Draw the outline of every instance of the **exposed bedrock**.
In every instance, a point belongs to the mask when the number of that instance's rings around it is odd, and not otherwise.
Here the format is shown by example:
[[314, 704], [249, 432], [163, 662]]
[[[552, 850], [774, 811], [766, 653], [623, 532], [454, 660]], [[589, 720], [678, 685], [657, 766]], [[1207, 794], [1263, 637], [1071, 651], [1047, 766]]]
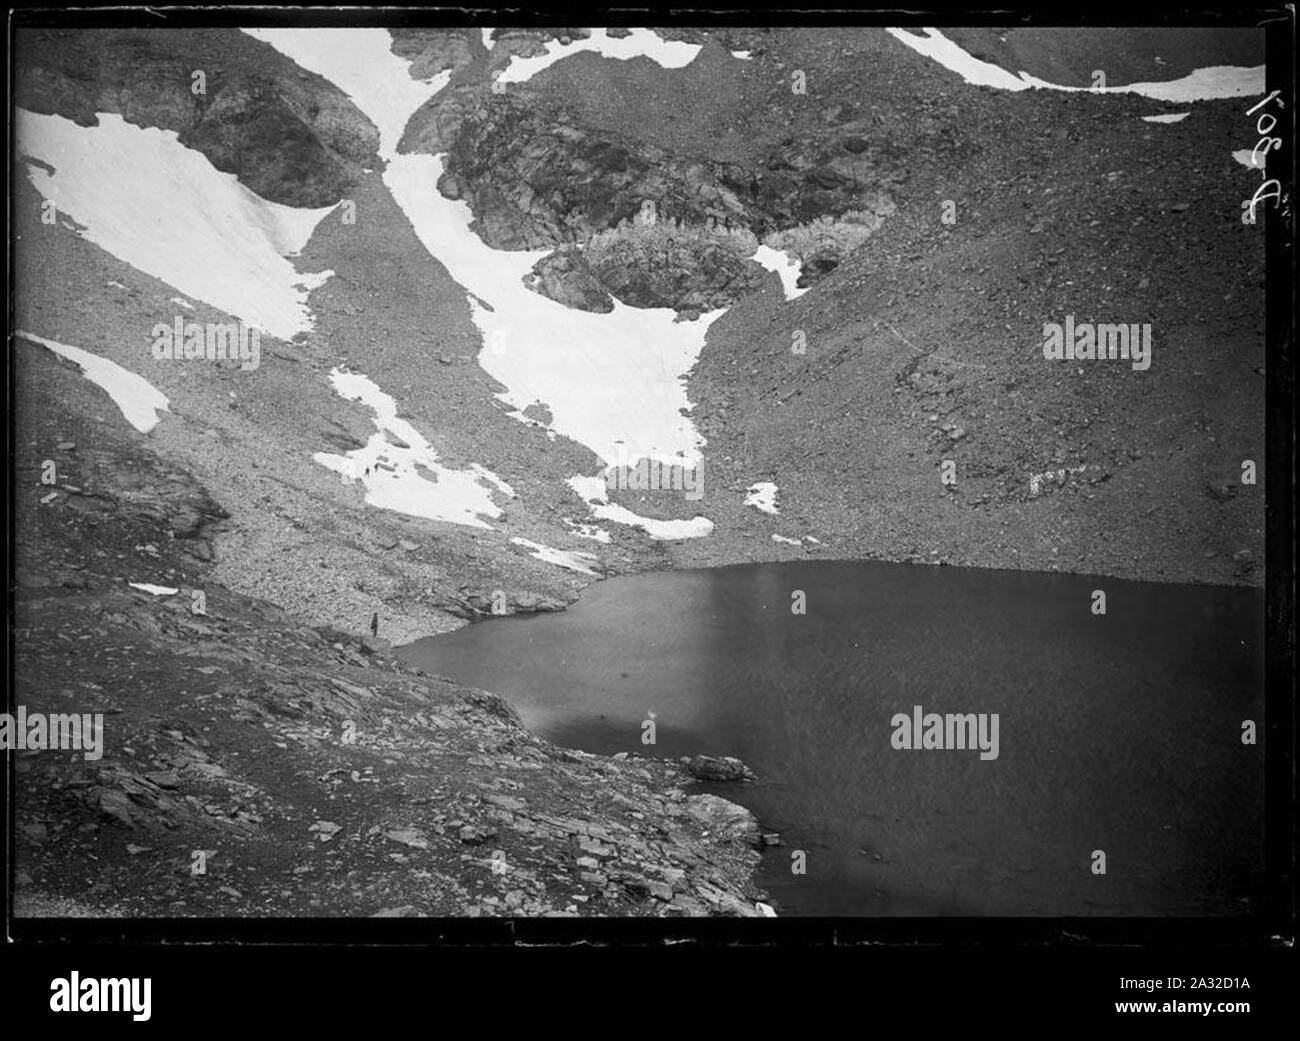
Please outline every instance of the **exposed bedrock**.
[[182, 143], [203, 153], [221, 172], [232, 173], [248, 188], [269, 201], [300, 207], [319, 207], [339, 202], [366, 168], [378, 165], [378, 131], [344, 94], [326, 80], [304, 70], [268, 45], [242, 33], [203, 29], [166, 31], [104, 30], [91, 33], [56, 30], [30, 30], [18, 35], [15, 96], [17, 105], [42, 114], [58, 114], [85, 126], [96, 125], [99, 113], [116, 113], [133, 125], [175, 131]]

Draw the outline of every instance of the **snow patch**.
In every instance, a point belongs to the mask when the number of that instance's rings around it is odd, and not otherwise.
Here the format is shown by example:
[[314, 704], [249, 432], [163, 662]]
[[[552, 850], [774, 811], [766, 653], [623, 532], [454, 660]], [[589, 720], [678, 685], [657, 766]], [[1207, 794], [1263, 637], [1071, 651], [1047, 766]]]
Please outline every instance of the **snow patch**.
[[318, 223], [333, 208], [299, 209], [268, 202], [241, 185], [233, 174], [220, 173], [202, 154], [181, 144], [175, 131], [134, 127], [114, 113], [100, 113], [98, 126], [82, 127], [63, 117], [17, 110], [18, 151], [52, 166], [54, 173], [27, 163], [27, 175], [39, 192], [83, 227], [83, 236], [128, 264], [255, 327], [286, 340], [313, 327], [306, 300], [309, 291], [333, 273], [303, 274], [285, 258], [301, 251]]
[[591, 575], [599, 575], [591, 566], [599, 561], [593, 554], [555, 549], [520, 537], [512, 537], [511, 543], [522, 546], [532, 551], [530, 555], [537, 559], [568, 569]]
[[744, 504], [773, 515], [779, 515], [779, 509], [776, 502], [778, 491], [777, 485], [772, 482], [757, 482], [748, 489]]
[[173, 297], [169, 299], [171, 302], [191, 310], [195, 309], [193, 304], [181, 297]]
[[790, 538], [774, 533], [771, 537], [773, 541], [796, 546], [801, 546], [801, 540], [798, 538]]
[[742, 60], [752, 60], [751, 51], [747, 50], [734, 50], [730, 52], [733, 57]]
[[547, 67], [572, 54], [588, 51], [594, 51], [607, 58], [626, 60], [641, 56], [648, 57], [664, 68], [681, 68], [693, 62], [703, 46], [677, 41], [666, 41], [648, 28], [631, 29], [629, 37], [611, 38], [605, 28], [592, 28], [589, 37], [563, 44], [553, 39], [548, 41], [545, 53], [527, 58], [515, 55], [499, 78], [502, 83], [524, 83]]
[[588, 477], [577, 476], [569, 478], [568, 483], [590, 508], [593, 515], [601, 519], [640, 528], [657, 540], [676, 540], [708, 536], [713, 532], [714, 524], [704, 516], [697, 516], [689, 520], [661, 520], [642, 517], [623, 507], [608, 503], [605, 481], [598, 477]]
[[147, 433], [157, 425], [160, 411], [170, 411], [168, 398], [145, 379], [107, 359], [78, 348], [46, 339], [26, 331], [18, 330], [16, 335], [43, 346], [55, 353], [78, 363], [85, 376], [108, 393], [129, 423], [140, 432]]
[[154, 595], [174, 595], [180, 592], [178, 588], [167, 587], [148, 583], [138, 583], [132, 582], [128, 584], [133, 588], [147, 592]]
[[691, 469], [698, 465], [702, 439], [684, 413], [691, 409], [683, 379], [696, 362], [710, 324], [725, 312], [721, 309], [681, 323], [671, 308], [639, 309], [615, 301], [613, 312], [598, 314], [571, 309], [526, 288], [522, 279], [549, 250], [499, 251], [490, 248], [469, 228], [474, 216], [466, 203], [445, 198], [435, 187], [444, 167], [442, 156], [400, 155], [392, 159], [384, 179], [428, 251], [471, 296], [471, 314], [485, 341], [477, 362], [507, 390], [497, 395], [521, 420], [523, 410], [540, 401], [552, 414], [547, 428], [589, 447], [610, 467], [646, 456]]
[[1184, 112], [1182, 113], [1161, 114], [1141, 117], [1142, 120], [1150, 123], [1171, 124], [1180, 122], [1186, 118], [1190, 113]]
[[1216, 66], [1201, 68], [1177, 80], [1162, 82], [1145, 82], [1113, 87], [1069, 87], [1050, 83], [1022, 71], [1017, 76], [997, 65], [977, 59], [936, 29], [925, 27], [923, 37], [902, 29], [891, 28], [886, 31], [905, 45], [960, 75], [966, 83], [1014, 91], [1037, 89], [1100, 94], [1131, 93], [1162, 101], [1180, 103], [1264, 94], [1264, 67]]
[[1242, 165], [1253, 170], [1258, 170], [1264, 167], [1266, 160], [1266, 153], [1259, 155], [1258, 165], [1256, 162], [1254, 149], [1241, 149], [1232, 152], [1232, 158]]
[[[397, 417], [396, 401], [364, 375], [334, 369], [330, 380], [339, 395], [348, 400], [358, 399], [374, 411], [377, 430], [364, 447], [342, 455], [315, 453], [312, 460], [342, 475], [346, 481], [361, 481], [365, 488], [365, 500], [369, 505], [414, 516], [492, 530], [479, 516], [500, 517], [502, 512], [493, 502], [490, 484], [505, 494], [514, 496], [513, 489], [488, 469], [473, 463], [467, 470], [453, 470], [439, 464], [437, 453], [410, 423]], [[406, 447], [393, 443], [394, 438]]]
[[802, 272], [802, 263], [784, 252], [776, 250], [766, 245], [760, 245], [751, 259], [766, 269], [776, 273], [780, 278], [787, 302], [807, 293], [807, 288], [798, 287], [797, 282]]
[[490, 52], [494, 46], [494, 41], [492, 37], [493, 28], [481, 28], [482, 40], [484, 48]]

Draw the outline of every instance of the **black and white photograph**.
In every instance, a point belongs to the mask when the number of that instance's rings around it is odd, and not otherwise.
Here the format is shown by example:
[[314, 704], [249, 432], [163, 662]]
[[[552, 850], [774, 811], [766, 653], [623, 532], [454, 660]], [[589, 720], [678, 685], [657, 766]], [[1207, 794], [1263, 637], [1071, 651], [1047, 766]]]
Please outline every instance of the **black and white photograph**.
[[[435, 938], [633, 936], [778, 944], [798, 929], [893, 941], [952, 929], [974, 944], [1030, 930], [1055, 943], [1178, 930], [1293, 947], [1294, 9], [1124, 25], [1061, 14], [868, 12], [611, 12], [603, 28], [555, 28], [559, 12], [255, 8], [10, 10], [9, 669], [6, 712], [8, 942], [84, 934], [246, 942], [255, 934]], [[1223, 960], [1199, 982], [1191, 962], [1088, 994], [1115, 1021], [1149, 1011], [1250, 1021], [1251, 981]], [[29, 1004], [149, 1019], [149, 990], [71, 961]]]

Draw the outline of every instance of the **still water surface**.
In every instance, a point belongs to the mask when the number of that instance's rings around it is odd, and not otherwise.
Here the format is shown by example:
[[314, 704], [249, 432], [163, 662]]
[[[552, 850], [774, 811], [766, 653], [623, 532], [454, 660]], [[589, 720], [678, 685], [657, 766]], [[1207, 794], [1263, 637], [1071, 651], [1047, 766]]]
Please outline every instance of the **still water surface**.
[[[1262, 867], [1263, 747], [1241, 744], [1242, 720], [1263, 721], [1263, 596], [1255, 589], [1125, 582], [1109, 578], [864, 562], [824, 562], [751, 565], [620, 577], [594, 584], [566, 613], [492, 620], [410, 644], [401, 654], [428, 671], [497, 693], [512, 702], [530, 728], [563, 745], [600, 753], [735, 755], [755, 769], [759, 783], [703, 787], [745, 804], [786, 843], [766, 854], [759, 878], [783, 915], [1220, 915], [1251, 911]], [[998, 758], [981, 760], [979, 750], [897, 750], [893, 716], [928, 712], [998, 714]], [[642, 724], [653, 711], [658, 734], [653, 749], [641, 744]], [[807, 851], [807, 875], [792, 875], [790, 853]], [[1106, 591], [1106, 615], [1092, 614], [1092, 590]], [[806, 593], [807, 614], [791, 613], [793, 590]], [[1097, 849], [1105, 853], [1105, 875], [1092, 871]]]

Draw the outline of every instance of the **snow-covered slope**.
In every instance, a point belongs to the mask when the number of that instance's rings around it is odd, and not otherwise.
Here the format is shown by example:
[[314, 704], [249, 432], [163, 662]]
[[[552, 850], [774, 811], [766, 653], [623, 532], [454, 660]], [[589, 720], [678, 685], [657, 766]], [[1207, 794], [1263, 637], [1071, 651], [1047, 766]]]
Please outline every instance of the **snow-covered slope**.
[[1104, 87], [1075, 87], [1053, 84], [1024, 72], [1015, 75], [1000, 66], [974, 57], [937, 29], [925, 28], [920, 36], [911, 30], [892, 28], [887, 30], [893, 37], [924, 56], [928, 57], [961, 76], [968, 84], [988, 86], [1013, 91], [1036, 89], [1104, 94], [1131, 93], [1162, 101], [1185, 102], [1257, 95], [1264, 93], [1264, 67], [1215, 66], [1198, 69], [1185, 77], [1165, 82], [1146, 82]]
[[502, 513], [491, 497], [491, 488], [510, 496], [514, 490], [494, 474], [477, 465], [465, 470], [451, 470], [438, 462], [438, 454], [411, 424], [397, 417], [397, 402], [365, 375], [335, 370], [330, 380], [341, 397], [362, 402], [373, 410], [376, 430], [364, 447], [343, 455], [319, 453], [314, 456], [315, 461], [341, 474], [346, 481], [361, 481], [366, 489], [366, 503], [410, 515], [482, 528], [491, 528], [480, 517], [498, 518]]
[[[445, 198], [436, 186], [443, 170], [441, 157], [384, 153], [388, 166], [383, 179], [431, 256], [435, 257], [471, 296], [473, 318], [485, 339], [478, 363], [508, 389], [499, 396], [519, 413], [536, 402], [551, 411], [550, 429], [589, 447], [608, 464], [645, 455], [686, 466], [698, 466], [702, 439], [685, 414], [691, 409], [683, 384], [719, 311], [680, 323], [671, 309], [638, 310], [618, 303], [609, 315], [576, 311], [527, 289], [522, 278], [547, 251], [502, 251], [489, 248], [470, 228], [474, 216], [466, 203]], [[260, 30], [252, 32], [302, 65], [337, 84], [380, 128], [387, 148], [394, 148], [410, 115], [447, 81], [441, 76], [422, 84], [410, 80], [408, 63], [390, 52], [391, 39], [385, 29], [329, 30]], [[607, 43], [620, 58], [643, 52], [664, 63], [686, 64], [699, 48], [668, 44], [646, 30], [622, 41], [607, 38], [602, 34], [565, 50], [602, 50]], [[627, 510], [614, 519], [647, 526]], [[697, 522], [683, 522], [692, 534], [703, 533]], [[550, 60], [564, 56], [553, 47]], [[663, 530], [678, 531], [676, 521]]]
[[242, 186], [234, 175], [219, 172], [204, 155], [179, 143], [176, 132], [130, 125], [117, 114], [100, 113], [98, 126], [82, 127], [63, 117], [33, 113], [17, 110], [17, 151], [51, 167], [53, 172], [31, 163], [25, 166], [32, 184], [65, 215], [83, 227], [83, 236], [132, 266], [267, 333], [286, 340], [313, 327], [306, 303], [308, 293], [332, 273], [299, 273], [288, 258], [301, 250], [329, 208], [299, 209], [268, 202]]
[[683, 378], [701, 351], [709, 325], [723, 312], [714, 312], [691, 322], [676, 322], [673, 309], [636, 309], [616, 302], [614, 310], [606, 315], [574, 310], [527, 289], [522, 279], [548, 251], [503, 251], [491, 249], [469, 228], [474, 216], [466, 203], [446, 198], [435, 188], [442, 171], [441, 157], [408, 155], [394, 158], [385, 179], [426, 247], [476, 300], [472, 314], [485, 339], [478, 363], [509, 389], [500, 397], [520, 411], [541, 401], [552, 413], [551, 429], [587, 446], [611, 466], [620, 462], [619, 443], [625, 445], [625, 459], [649, 456], [667, 461], [698, 461], [701, 438], [683, 413], [690, 410]]
[[53, 352], [74, 362], [80, 366], [85, 376], [108, 393], [129, 423], [140, 432], [147, 433], [157, 425], [160, 411], [169, 411], [169, 399], [146, 380], [111, 361], [77, 347], [57, 342], [23, 330], [17, 330], [17, 336], [45, 347]]

